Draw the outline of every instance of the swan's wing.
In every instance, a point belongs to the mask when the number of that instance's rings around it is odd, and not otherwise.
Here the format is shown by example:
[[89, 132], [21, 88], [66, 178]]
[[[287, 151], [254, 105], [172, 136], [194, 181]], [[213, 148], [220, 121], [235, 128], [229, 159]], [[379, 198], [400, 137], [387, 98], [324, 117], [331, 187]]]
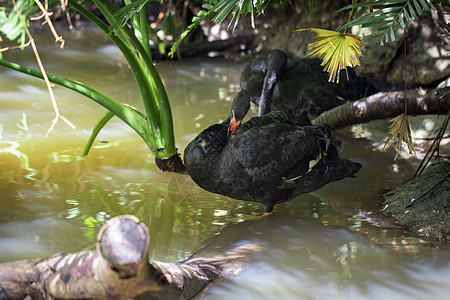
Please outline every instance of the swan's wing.
[[310, 166], [310, 162], [315, 160], [325, 151], [324, 146], [326, 143], [326, 134], [322, 131], [322, 141], [320, 138], [320, 128], [317, 128], [316, 136], [303, 128], [284, 124], [276, 123], [261, 127], [254, 127], [241, 134], [238, 134], [235, 139], [229, 142], [230, 156], [242, 171], [242, 173], [256, 183], [269, 182], [279, 185], [285, 179], [301, 175], [307, 172]]

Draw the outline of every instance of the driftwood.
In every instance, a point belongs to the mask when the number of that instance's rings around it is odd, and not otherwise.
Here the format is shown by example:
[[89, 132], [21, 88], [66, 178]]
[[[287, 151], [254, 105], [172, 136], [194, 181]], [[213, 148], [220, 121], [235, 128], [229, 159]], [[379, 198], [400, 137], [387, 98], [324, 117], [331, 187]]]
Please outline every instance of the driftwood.
[[45, 259], [24, 260], [0, 265], [0, 299], [126, 299], [148, 291], [157, 291], [168, 285], [165, 278], [147, 259], [150, 236], [146, 226], [138, 223], [137, 218], [130, 216], [121, 216], [111, 220], [100, 231], [96, 250], [69, 254], [60, 253]]
[[[374, 120], [395, 117], [404, 112], [404, 107], [405, 91], [396, 91], [394, 92], [381, 92], [359, 100], [341, 105], [323, 113], [312, 121], [313, 124], [321, 124], [326, 123], [330, 125], [332, 129], [337, 129], [352, 125], [369, 122]], [[450, 107], [450, 87], [425, 90], [421, 89], [412, 89], [406, 91], [406, 96], [408, 103], [407, 109], [408, 115], [441, 114], [447, 114]]]
[[147, 258], [150, 238], [147, 227], [132, 216], [120, 216], [112, 219], [100, 230], [96, 250], [70, 254], [56, 254], [49, 258], [28, 260], [0, 264], [0, 299], [128, 299], [146, 293], [141, 299], [188, 299], [194, 296], [215, 279], [237, 274], [241, 271], [247, 262], [249, 257], [263, 248], [256, 242], [250, 241], [236, 245], [222, 245], [207, 248], [208, 255], [197, 258], [190, 258], [178, 263], [149, 262]]

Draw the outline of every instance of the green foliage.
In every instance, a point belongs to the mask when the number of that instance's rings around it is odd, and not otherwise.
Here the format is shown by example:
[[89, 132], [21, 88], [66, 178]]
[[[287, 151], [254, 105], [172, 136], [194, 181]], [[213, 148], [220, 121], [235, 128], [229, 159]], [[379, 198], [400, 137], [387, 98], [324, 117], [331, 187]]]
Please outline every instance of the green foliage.
[[220, 1], [212, 1], [214, 4], [212, 10], [216, 14], [212, 21], [215, 21], [221, 23], [228, 15], [232, 14], [232, 19], [228, 27], [234, 22], [233, 30], [239, 22], [241, 16], [246, 16], [249, 12], [251, 15], [252, 23], [254, 27], [254, 10], [256, 10], [258, 14], [262, 13], [264, 9], [270, 0], [224, 0]]
[[190, 25], [187, 28], [177, 39], [171, 49], [169, 56], [172, 57], [176, 52], [182, 40], [190, 34], [193, 30], [199, 26], [201, 22], [210, 18], [214, 21], [219, 23], [223, 22], [231, 13], [232, 18], [228, 26], [228, 30], [234, 22], [233, 29], [235, 28], [243, 16], [244, 17], [250, 13], [252, 21], [252, 26], [254, 27], [255, 10], [257, 14], [261, 14], [269, 3], [271, 1], [269, 0], [205, 0], [202, 6], [203, 10], [200, 10], [193, 18]]
[[380, 37], [380, 43], [394, 41], [395, 37], [394, 29], [399, 26], [403, 29], [410, 23], [431, 9], [436, 10], [430, 0], [380, 0], [375, 1], [357, 2], [346, 6], [336, 11], [336, 13], [350, 9], [361, 8], [371, 9], [368, 12], [340, 27], [339, 30], [349, 27], [360, 25], [363, 27], [371, 27], [376, 29], [376, 33], [366, 36], [366, 38]]
[[151, 2], [156, 0], [135, 0], [126, 5], [114, 12], [113, 16], [114, 16], [115, 21], [112, 27], [111, 26], [111, 31], [114, 31], [126, 25], [129, 21], [131, 19], [143, 9], [147, 3]]
[[[116, 1], [112, 4], [102, 0], [92, 0], [107, 22], [105, 22], [83, 6], [84, 1], [68, 0], [70, 7], [83, 15], [105, 32], [121, 51], [128, 62], [132, 71], [140, 91], [146, 114], [137, 111], [131, 107], [120, 103], [113, 98], [91, 87], [69, 79], [55, 76], [49, 76], [50, 81], [64, 86], [86, 96], [100, 104], [110, 111], [100, 120], [93, 133], [85, 151], [86, 154], [92, 144], [94, 138], [112, 116], [117, 116], [136, 131], [145, 141], [156, 158], [167, 158], [177, 155], [175, 144], [171, 111], [169, 101], [164, 86], [154, 65], [151, 56], [149, 37], [150, 27], [146, 12], [146, 6], [152, 0], [123, 0], [124, 6]], [[19, 37], [21, 42], [25, 43], [25, 28], [21, 24], [17, 11], [12, 7], [8, 14], [5, 9], [0, 11], [1, 30], [10, 39], [15, 39]], [[30, 16], [39, 10], [33, 0], [17, 0], [17, 6], [22, 16], [28, 20]], [[29, 69], [0, 59], [0, 65], [34, 76], [42, 78], [42, 73], [38, 71]], [[61, 0], [52, 0], [48, 4], [56, 4]]]
[[[11, 7], [9, 11], [4, 7], [0, 7], [0, 32], [5, 35], [6, 38], [12, 41], [16, 40], [21, 44], [25, 44], [26, 40], [26, 34], [25, 29], [21, 21], [15, 8]], [[28, 26], [29, 23], [29, 19], [28, 17], [35, 13], [35, 3], [28, 0], [17, 0], [17, 7], [21, 12], [24, 17], [26, 17], [26, 22]]]
[[189, 35], [193, 30], [199, 26], [201, 22], [205, 20], [210, 16], [210, 12], [212, 11], [213, 5], [206, 3], [204, 3], [202, 7], [206, 10], [200, 10], [197, 15], [193, 17], [191, 23], [186, 29], [177, 39], [171, 48], [171, 50], [169, 53], [169, 57], [173, 57], [174, 55], [177, 51], [179, 46], [183, 39]]

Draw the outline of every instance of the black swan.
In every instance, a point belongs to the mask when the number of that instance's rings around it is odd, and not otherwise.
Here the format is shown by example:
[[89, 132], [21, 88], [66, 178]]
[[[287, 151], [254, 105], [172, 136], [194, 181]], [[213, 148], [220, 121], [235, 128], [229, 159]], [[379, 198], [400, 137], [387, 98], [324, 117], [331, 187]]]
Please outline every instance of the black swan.
[[370, 84], [366, 78], [358, 76], [352, 68], [348, 68], [347, 72], [341, 72], [339, 84], [328, 82], [328, 73], [323, 72], [320, 58], [289, 59], [286, 53], [280, 50], [271, 50], [252, 61], [243, 69], [240, 82], [241, 88], [248, 91], [252, 102], [259, 106], [259, 116], [270, 112], [272, 108], [297, 115], [306, 110], [310, 117], [315, 117], [325, 111], [349, 101], [353, 101], [377, 93], [377, 89]]
[[336, 149], [331, 140], [327, 125], [321, 125], [311, 126], [308, 118], [293, 119], [284, 113], [279, 111], [270, 113], [260, 117], [254, 117], [242, 124], [240, 124], [250, 107], [250, 97], [246, 91], [242, 90], [233, 101], [230, 115], [227, 120], [219, 124], [214, 124], [199, 134], [186, 148], [184, 152], [184, 160], [187, 171], [194, 181], [205, 190], [238, 199], [258, 202], [263, 204], [267, 212], [272, 211], [275, 204], [291, 200], [299, 195], [311, 192], [320, 188], [330, 182], [340, 180], [347, 177], [352, 177], [361, 168], [361, 164], [338, 158]]

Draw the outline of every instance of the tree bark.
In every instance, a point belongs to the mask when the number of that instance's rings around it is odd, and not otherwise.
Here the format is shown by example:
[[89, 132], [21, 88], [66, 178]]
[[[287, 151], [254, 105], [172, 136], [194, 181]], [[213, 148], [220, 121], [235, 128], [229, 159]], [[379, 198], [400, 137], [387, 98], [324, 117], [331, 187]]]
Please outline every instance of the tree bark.
[[[399, 115], [404, 112], [404, 107], [405, 91], [396, 91], [394, 92], [381, 92], [359, 100], [341, 105], [323, 113], [312, 121], [313, 125], [326, 123], [330, 125], [332, 129], [337, 129], [352, 125], [369, 122], [373, 120], [391, 118]], [[407, 111], [408, 115], [443, 114], [447, 114], [450, 106], [450, 87], [425, 90], [421, 89], [412, 89], [406, 91], [407, 105]]]
[[102, 228], [98, 236], [97, 250], [93, 251], [88, 251], [70, 254], [61, 253], [45, 259], [24, 260], [0, 265], [0, 299], [127, 299], [148, 291], [158, 291], [169, 285], [164, 276], [147, 259], [150, 236], [146, 226], [138, 223], [137, 219], [132, 216], [121, 216], [112, 219]]
[[147, 258], [150, 238], [147, 227], [132, 216], [119, 216], [110, 220], [99, 232], [97, 250], [68, 254], [57, 254], [49, 258], [28, 260], [0, 264], [0, 299], [127, 299], [141, 295], [140, 299], [188, 299], [196, 295], [215, 279], [226, 277], [240, 273], [251, 257], [265, 247], [260, 240], [250, 240], [234, 245], [227, 242], [209, 245], [198, 251], [195, 256], [178, 263], [149, 262]]

